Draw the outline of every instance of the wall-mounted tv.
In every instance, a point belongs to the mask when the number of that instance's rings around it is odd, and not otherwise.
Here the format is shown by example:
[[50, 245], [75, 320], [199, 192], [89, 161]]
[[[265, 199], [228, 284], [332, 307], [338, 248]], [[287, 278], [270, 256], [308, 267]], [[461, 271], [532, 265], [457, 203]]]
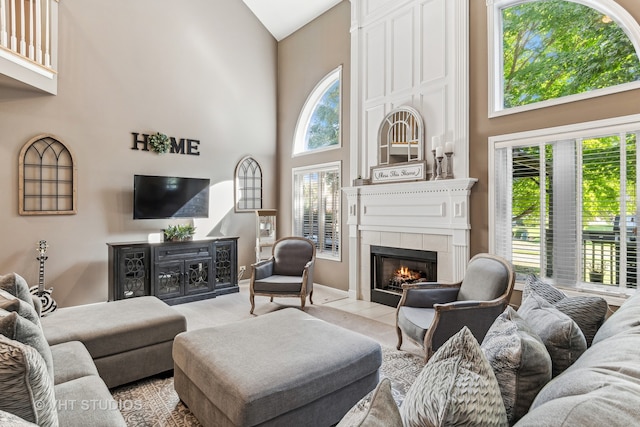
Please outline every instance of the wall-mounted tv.
[[207, 218], [209, 213], [209, 194], [210, 180], [201, 178], [171, 177], [165, 176], [134, 175], [133, 219], [194, 218]]

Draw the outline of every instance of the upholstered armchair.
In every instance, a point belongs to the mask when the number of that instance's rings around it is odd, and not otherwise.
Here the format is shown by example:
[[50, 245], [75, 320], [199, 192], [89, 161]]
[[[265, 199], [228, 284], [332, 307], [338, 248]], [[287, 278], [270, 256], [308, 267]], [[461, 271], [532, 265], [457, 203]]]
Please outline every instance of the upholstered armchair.
[[494, 321], [506, 308], [511, 296], [515, 281], [515, 275], [512, 265], [506, 260], [497, 256], [486, 254], [478, 254], [470, 260], [462, 282], [451, 284], [429, 283], [408, 284], [403, 286], [403, 293], [396, 312], [396, 326], [398, 337], [397, 349], [400, 349], [403, 341], [403, 333], [419, 345], [424, 348], [426, 360], [452, 336], [465, 326], [469, 328], [478, 341], [482, 342], [483, 338]]
[[309, 239], [298, 237], [285, 237], [276, 241], [272, 249], [272, 258], [251, 265], [252, 271], [250, 283], [250, 295], [251, 309], [249, 313], [253, 314], [255, 306], [255, 295], [269, 296], [273, 302], [274, 296], [281, 297], [299, 297], [301, 301], [301, 308], [304, 308], [307, 295], [312, 305], [313, 283], [313, 273], [316, 249], [314, 243]]

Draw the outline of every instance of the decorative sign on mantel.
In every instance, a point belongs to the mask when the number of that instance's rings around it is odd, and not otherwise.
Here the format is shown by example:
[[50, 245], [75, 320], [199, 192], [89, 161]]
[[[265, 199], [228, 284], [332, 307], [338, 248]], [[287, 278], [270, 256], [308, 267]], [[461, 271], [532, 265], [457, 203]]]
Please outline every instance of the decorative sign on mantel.
[[410, 161], [412, 162], [398, 163], [392, 165], [384, 166], [371, 167], [371, 181], [373, 184], [378, 183], [383, 183], [407, 181], [417, 181], [426, 179], [426, 161]]
[[182, 138], [178, 140], [174, 137], [169, 137], [159, 132], [152, 135], [132, 132], [133, 140], [132, 150], [153, 151], [159, 154], [167, 153], [199, 156], [200, 154], [199, 149], [200, 141], [198, 140]]

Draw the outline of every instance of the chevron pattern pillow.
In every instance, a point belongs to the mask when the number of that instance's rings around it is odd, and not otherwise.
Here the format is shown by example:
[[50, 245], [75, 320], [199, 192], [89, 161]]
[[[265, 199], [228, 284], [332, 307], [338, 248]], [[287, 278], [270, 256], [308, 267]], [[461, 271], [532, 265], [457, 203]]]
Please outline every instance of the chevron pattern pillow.
[[462, 330], [452, 337], [432, 356], [408, 391], [400, 410], [404, 427], [471, 425], [490, 427], [495, 426], [508, 426], [507, 416], [497, 380], [491, 366], [484, 355], [478, 342], [466, 325]]

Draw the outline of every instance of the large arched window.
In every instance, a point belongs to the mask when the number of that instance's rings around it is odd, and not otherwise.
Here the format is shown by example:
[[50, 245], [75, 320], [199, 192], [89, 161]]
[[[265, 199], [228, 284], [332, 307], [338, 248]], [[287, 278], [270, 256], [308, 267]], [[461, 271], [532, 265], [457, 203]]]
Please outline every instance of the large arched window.
[[489, 116], [513, 113], [632, 89], [640, 88], [640, 27], [627, 11], [612, 0], [488, 0], [490, 71]]
[[341, 67], [338, 67], [319, 82], [306, 100], [299, 117], [294, 137], [293, 156], [339, 147], [341, 143]]

